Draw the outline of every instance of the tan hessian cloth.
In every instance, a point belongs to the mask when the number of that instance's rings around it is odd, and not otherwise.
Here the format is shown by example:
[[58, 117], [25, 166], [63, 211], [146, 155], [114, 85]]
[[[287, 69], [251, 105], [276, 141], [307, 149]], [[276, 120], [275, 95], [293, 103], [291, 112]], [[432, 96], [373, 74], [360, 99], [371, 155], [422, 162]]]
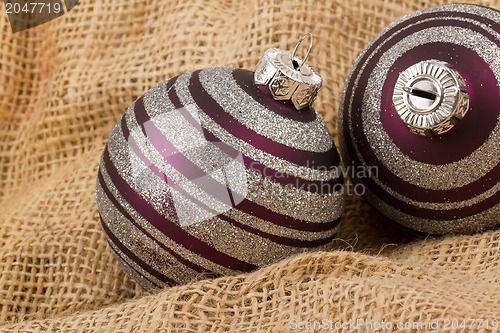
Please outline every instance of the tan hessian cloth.
[[[2, 5], [0, 16], [0, 330], [29, 331], [140, 332], [144, 331], [193, 332], [287, 332], [297, 325], [324, 319], [339, 322], [361, 319], [374, 322], [430, 322], [437, 319], [500, 319], [500, 230], [469, 236], [413, 239], [388, 226], [360, 198], [348, 198], [338, 243], [333, 252], [304, 254], [249, 274], [203, 281], [169, 289], [154, 295], [148, 295], [124, 273], [108, 247], [101, 227], [95, 202], [95, 180], [100, 154], [114, 124], [133, 101], [159, 82], [187, 71], [214, 66], [229, 66], [253, 69], [268, 47], [292, 50], [299, 38], [307, 32], [314, 33], [315, 43], [309, 62], [323, 76], [324, 84], [315, 105], [336, 137], [338, 103], [344, 81], [356, 57], [373, 37], [391, 22], [407, 13], [446, 1], [373, 0], [331, 1], [224, 1], [82, 0], [78, 6], [62, 17], [36, 28], [13, 34]], [[500, 9], [499, 0], [484, 0], [477, 3]]]

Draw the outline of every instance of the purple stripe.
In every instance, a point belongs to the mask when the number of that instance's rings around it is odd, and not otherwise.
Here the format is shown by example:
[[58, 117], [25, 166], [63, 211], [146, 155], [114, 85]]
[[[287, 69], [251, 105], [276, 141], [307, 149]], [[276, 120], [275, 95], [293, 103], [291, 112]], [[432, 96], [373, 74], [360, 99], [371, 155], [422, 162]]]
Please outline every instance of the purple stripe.
[[175, 235], [175, 242], [181, 245], [188, 250], [224, 267], [242, 271], [250, 271], [258, 268], [254, 265], [230, 256], [225, 253], [219, 251], [202, 241], [186, 232], [184, 229], [160, 214], [129, 185], [119, 174], [110, 158], [108, 149], [106, 149], [103, 155], [103, 160], [110, 177], [118, 191], [126, 197], [129, 204], [158, 230], [166, 235]]
[[500, 203], [500, 192], [496, 192], [494, 195], [478, 203], [466, 207], [449, 210], [435, 210], [417, 207], [384, 194], [378, 197], [393, 207], [398, 207], [402, 212], [417, 217], [442, 221], [453, 220], [460, 219], [475, 215], [493, 207]]
[[[181, 102], [176, 92], [175, 85], [176, 82], [178, 78], [177, 76], [169, 81], [166, 87], [167, 94], [170, 101], [173, 105], [179, 112], [182, 110], [184, 116], [184, 113], [188, 115], [191, 120], [191, 121], [186, 118], [192, 126], [196, 128], [200, 126], [192, 117], [189, 112], [186, 112], [184, 106]], [[173, 84], [169, 85], [171, 81], [172, 83]]]
[[[332, 169], [339, 165], [340, 160], [338, 154], [334, 145], [326, 152], [319, 153], [306, 151], [293, 148], [287, 146], [276, 142], [250, 129], [242, 124], [223, 109], [208, 93], [203, 87], [200, 81], [199, 76], [200, 71], [194, 71], [191, 77], [189, 89], [193, 99], [200, 109], [216, 123], [235, 137], [267, 153], [298, 165], [309, 167], [313, 169], [320, 168], [325, 168]], [[313, 163], [314, 161], [314, 165], [308, 165]]]
[[[332, 229], [337, 225], [336, 221], [320, 223], [310, 222], [301, 220], [285, 215], [277, 213], [267, 208], [245, 198], [241, 198], [242, 200], [237, 204], [235, 208], [243, 212], [257, 217], [270, 223], [296, 230], [309, 231], [324, 231]], [[122, 128], [124, 136], [132, 149], [141, 160], [157, 175], [173, 188], [186, 198], [216, 216], [223, 219], [223, 215], [215, 211], [186, 192], [171, 179], [157, 168], [142, 152], [130, 133], [125, 117], [122, 117]], [[200, 172], [195, 169], [198, 167], [193, 164], [187, 159], [180, 161], [169, 157], [168, 161], [177, 171], [189, 177], [197, 177]], [[168, 147], [168, 151], [172, 152], [174, 148], [172, 144], [160, 133], [155, 133], [156, 148]], [[147, 114], [143, 106], [141, 99], [136, 102], [136, 112]], [[149, 121], [148, 131], [155, 126]], [[141, 121], [145, 121], [144, 115], [135, 115], [140, 117]], [[201, 171], [209, 181], [210, 176]], [[182, 155], [180, 152], [174, 154]], [[162, 156], [163, 154], [159, 151]]]
[[300, 110], [296, 110], [293, 104], [290, 100], [282, 101], [278, 101], [273, 98], [269, 88], [267, 85], [256, 85], [254, 82], [254, 73], [250, 71], [242, 69], [235, 69], [232, 74], [235, 81], [238, 86], [257, 102], [259, 103], [271, 111], [285, 118], [295, 120], [295, 121], [305, 123], [315, 121], [317, 118], [317, 114], [311, 106]]
[[168, 80], [166, 83], [165, 88], [168, 93], [169, 91], [173, 86], [177, 80], [179, 76], [180, 75], [173, 77], [169, 79]]
[[[344, 182], [342, 171], [340, 167], [336, 166], [339, 177], [325, 181], [311, 181], [280, 172], [262, 164], [241, 153], [246, 167], [258, 172], [263, 176], [272, 180], [284, 186], [289, 185], [311, 193], [330, 194], [342, 189]], [[192, 127], [199, 131], [205, 138], [209, 142], [217, 143], [217, 147], [232, 157], [235, 158], [240, 152], [223, 142], [210, 132], [198, 123], [180, 101], [172, 84], [167, 90], [169, 98], [172, 103], [177, 110]]]
[[[124, 254], [150, 274], [155, 277], [159, 280], [172, 286], [178, 284], [177, 282], [165, 276], [150, 266], [148, 264], [138, 257], [122, 243], [120, 241], [108, 227], [101, 217], [101, 224], [104, 231], [107, 235], [113, 244], [119, 248]], [[132, 269], [145, 278], [154, 285], [159, 287], [157, 284], [150, 280], [145, 276], [137, 271], [136, 269], [129, 265]], [[126, 262], [116, 251], [115, 253], [125, 262]], [[103, 183], [100, 184], [104, 187]]]
[[[373, 154], [366, 142], [359, 142], [362, 140], [357, 140], [360, 145], [360, 150], [366, 153], [368, 165], [377, 165], [379, 168], [379, 179], [383, 180], [398, 192], [402, 193], [419, 201], [427, 202], [431, 201], [440, 202], [459, 201], [466, 200], [477, 195], [470, 189], [479, 189], [480, 194], [495, 184], [490, 179], [498, 170], [498, 166], [493, 169], [479, 181], [465, 186], [459, 189], [445, 191], [441, 190], [427, 190], [403, 181], [395, 176], [373, 156], [367, 157], [368, 154]], [[417, 209], [419, 216], [428, 216], [433, 217], [441, 214], [441, 219], [452, 219], [462, 215], [471, 216], [478, 212], [476, 209], [480, 207], [479, 203], [478, 205], [469, 206], [474, 208], [441, 211], [443, 213], [437, 213], [433, 210], [427, 210], [419, 209], [415, 207], [410, 209]], [[371, 180], [367, 179], [365, 181], [372, 192], [380, 197], [388, 203], [396, 207], [402, 206], [407, 208], [413, 207], [389, 195]], [[345, 139], [346, 147], [355, 164], [361, 165], [352, 145], [352, 140], [347, 120], [343, 125], [343, 132]], [[378, 45], [376, 42], [365, 54], [358, 63], [358, 68], [352, 72], [355, 74], [359, 72], [359, 66], [366, 64], [366, 59]], [[349, 83], [345, 96], [351, 96], [355, 79], [353, 76]], [[400, 28], [409, 24], [409, 22], [405, 21], [385, 34], [388, 34]], [[344, 114], [348, 114], [347, 111], [348, 106], [346, 102], [344, 105]], [[380, 40], [385, 40], [385, 35], [379, 37]], [[356, 122], [353, 112], [352, 114], [353, 122]], [[398, 40], [409, 34], [406, 30], [405, 35]], [[415, 20], [417, 21], [421, 20], [422, 16]], [[369, 67], [365, 71], [370, 72]]]
[[190, 268], [200, 273], [203, 272], [210, 272], [210, 271], [184, 258], [180, 255], [175, 252], [164, 244], [151, 235], [150, 233], [137, 223], [136, 223], [134, 219], [125, 209], [118, 201], [111, 192], [107, 186], [102, 175], [101, 171], [99, 171], [98, 176], [99, 181], [103, 190], [113, 204], [120, 213], [145, 235], [158, 244], [158, 245], [169, 253], [181, 263]]

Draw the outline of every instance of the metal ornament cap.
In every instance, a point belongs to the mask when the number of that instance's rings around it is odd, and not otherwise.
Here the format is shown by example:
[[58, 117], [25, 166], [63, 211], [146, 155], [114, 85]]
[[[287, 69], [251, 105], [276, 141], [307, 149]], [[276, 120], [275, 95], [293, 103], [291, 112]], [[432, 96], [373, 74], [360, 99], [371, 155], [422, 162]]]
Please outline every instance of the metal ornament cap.
[[[293, 54], [287, 51], [275, 48], [271, 48], [265, 51], [264, 56], [257, 65], [254, 75], [254, 83], [258, 85], [268, 85], [272, 96], [276, 100], [290, 100], [298, 111], [299, 110], [312, 105], [322, 85], [323, 80], [319, 74], [310, 66], [305, 63], [312, 47], [312, 35], [308, 34], [303, 36], [296, 46]], [[311, 44], [304, 61], [294, 55], [302, 40], [307, 36], [311, 36]]]
[[455, 70], [446, 62], [435, 60], [429, 60], [420, 62], [408, 68], [400, 74], [395, 86], [393, 96], [393, 102], [397, 113], [410, 131], [416, 134], [426, 136], [444, 134], [453, 128], [466, 114], [469, 108], [469, 97], [466, 84], [459, 72]]

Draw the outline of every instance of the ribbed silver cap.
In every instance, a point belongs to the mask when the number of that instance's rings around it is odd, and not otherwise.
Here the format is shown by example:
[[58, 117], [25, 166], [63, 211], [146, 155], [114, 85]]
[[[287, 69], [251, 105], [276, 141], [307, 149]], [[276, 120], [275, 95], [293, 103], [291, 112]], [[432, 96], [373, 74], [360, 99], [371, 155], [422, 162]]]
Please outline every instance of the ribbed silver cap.
[[394, 88], [393, 102], [398, 114], [410, 131], [416, 134], [427, 136], [433, 134], [440, 135], [452, 129], [465, 115], [469, 108], [469, 97], [466, 84], [462, 76], [447, 63], [436, 60], [429, 60], [420, 62], [410, 67], [401, 73]]

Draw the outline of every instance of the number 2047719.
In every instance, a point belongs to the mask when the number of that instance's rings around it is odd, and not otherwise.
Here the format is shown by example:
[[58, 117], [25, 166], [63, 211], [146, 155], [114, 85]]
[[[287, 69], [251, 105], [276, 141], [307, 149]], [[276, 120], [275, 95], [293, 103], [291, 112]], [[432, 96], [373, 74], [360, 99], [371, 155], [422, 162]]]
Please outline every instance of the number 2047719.
[[63, 10], [60, 3], [29, 2], [21, 4], [16, 2], [5, 2], [6, 10], [7, 14], [18, 14], [23, 13], [30, 14], [28, 13], [35, 14], [46, 14], [55, 13], [55, 14], [59, 13]]
[[486, 319], [485, 320], [481, 319], [466, 319], [462, 320], [452, 319], [445, 319], [443, 323], [443, 329], [449, 329], [470, 328], [468, 329], [478, 328], [476, 329], [483, 328], [487, 329], [491, 328], [498, 329], [500, 326], [499, 320], [495, 319], [490, 320]]

